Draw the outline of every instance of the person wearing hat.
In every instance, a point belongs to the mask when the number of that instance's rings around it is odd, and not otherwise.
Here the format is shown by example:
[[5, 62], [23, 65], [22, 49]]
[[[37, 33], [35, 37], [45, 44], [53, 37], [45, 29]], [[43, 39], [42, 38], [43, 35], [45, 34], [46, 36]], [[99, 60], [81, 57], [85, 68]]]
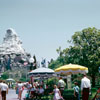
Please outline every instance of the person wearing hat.
[[79, 89], [78, 83], [76, 82], [74, 82], [75, 85], [73, 89], [74, 89], [74, 100], [80, 100]]
[[84, 74], [82, 79], [81, 80], [81, 88], [82, 100], [88, 100], [89, 96], [89, 94], [91, 87], [90, 79], [88, 79], [86, 74]]

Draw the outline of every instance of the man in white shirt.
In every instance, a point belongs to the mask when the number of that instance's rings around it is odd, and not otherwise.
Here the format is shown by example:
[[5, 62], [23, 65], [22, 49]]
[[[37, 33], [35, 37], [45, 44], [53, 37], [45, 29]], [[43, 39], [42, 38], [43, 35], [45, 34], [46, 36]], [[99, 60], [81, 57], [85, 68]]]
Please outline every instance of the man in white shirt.
[[6, 94], [8, 94], [8, 86], [5, 82], [4, 80], [1, 84], [0, 82], [0, 90], [2, 98], [2, 100], [6, 100]]
[[81, 80], [81, 90], [82, 96], [82, 100], [88, 100], [89, 96], [89, 92], [91, 88], [91, 84], [89, 79], [87, 77], [85, 73], [83, 77]]
[[61, 94], [62, 96], [63, 94], [64, 88], [66, 84], [65, 83], [63, 79], [61, 78], [63, 77], [60, 77], [58, 82], [58, 86], [60, 90]]

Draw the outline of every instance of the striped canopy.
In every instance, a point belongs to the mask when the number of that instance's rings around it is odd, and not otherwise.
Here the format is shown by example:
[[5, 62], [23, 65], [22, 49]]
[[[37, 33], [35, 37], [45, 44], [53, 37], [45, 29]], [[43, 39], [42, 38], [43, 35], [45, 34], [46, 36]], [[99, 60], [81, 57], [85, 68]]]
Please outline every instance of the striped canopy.
[[65, 74], [64, 75], [66, 74], [67, 75], [80, 73], [83, 74], [88, 73], [88, 68], [80, 65], [72, 64], [67, 64], [69, 65], [65, 65], [60, 67], [56, 69], [55, 70], [56, 73], [59, 74], [63, 74], [61, 75]]
[[29, 71], [29, 76], [40, 77], [52, 77], [54, 74], [55, 76], [55, 74], [54, 70], [50, 69], [51, 68], [47, 68], [41, 67], [43, 68], [38, 68], [34, 70], [33, 69], [30, 73]]

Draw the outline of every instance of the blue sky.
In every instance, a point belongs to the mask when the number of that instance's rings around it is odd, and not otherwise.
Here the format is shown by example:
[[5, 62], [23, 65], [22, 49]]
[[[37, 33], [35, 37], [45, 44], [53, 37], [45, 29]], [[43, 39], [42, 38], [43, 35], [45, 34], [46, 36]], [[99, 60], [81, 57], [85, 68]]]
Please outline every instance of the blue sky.
[[0, 43], [2, 43], [2, 40], [5, 34], [6, 29], [11, 28], [15, 29], [15, 30], [20, 38], [23, 42], [23, 46], [27, 52], [31, 53], [33, 55], [35, 54], [37, 58], [37, 60], [41, 61], [43, 57], [47, 59], [47, 61], [51, 59], [52, 58], [56, 59], [58, 55], [56, 51], [57, 47], [58, 49], [60, 45], [62, 48], [63, 49], [69, 46], [69, 45], [66, 40], [70, 40], [72, 35], [77, 31], [80, 31], [85, 28], [90, 27], [95, 27], [99, 29], [100, 29], [100, 0], [0, 0]]

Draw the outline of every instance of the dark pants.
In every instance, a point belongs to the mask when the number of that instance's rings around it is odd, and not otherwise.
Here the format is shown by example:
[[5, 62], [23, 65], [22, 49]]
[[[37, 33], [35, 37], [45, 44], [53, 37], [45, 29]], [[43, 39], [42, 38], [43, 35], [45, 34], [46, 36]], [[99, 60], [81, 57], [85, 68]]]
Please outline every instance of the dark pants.
[[77, 93], [75, 93], [76, 97], [74, 97], [74, 100], [80, 100], [80, 96], [79, 93], [75, 92]]
[[65, 87], [61, 87], [59, 88], [60, 90], [61, 96], [63, 96], [64, 88]]
[[88, 100], [89, 96], [89, 88], [83, 88], [83, 91], [82, 100]]
[[40, 94], [39, 95], [39, 100], [42, 100], [43, 93], [42, 93]]
[[6, 100], [6, 91], [2, 91], [1, 93], [2, 97], [2, 100]]

